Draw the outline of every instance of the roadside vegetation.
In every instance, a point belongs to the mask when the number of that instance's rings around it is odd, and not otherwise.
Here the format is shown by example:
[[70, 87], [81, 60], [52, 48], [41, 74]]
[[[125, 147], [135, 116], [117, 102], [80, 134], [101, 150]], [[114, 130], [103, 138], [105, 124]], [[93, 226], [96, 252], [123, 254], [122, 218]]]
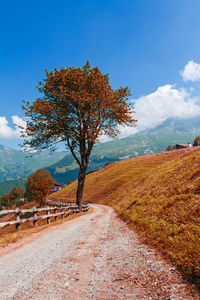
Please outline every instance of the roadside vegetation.
[[[182, 273], [185, 278], [199, 286], [200, 284], [200, 147], [193, 147], [187, 149], [168, 151], [163, 153], [140, 157], [135, 158], [109, 164], [103, 169], [91, 174], [87, 175], [85, 184], [84, 195], [84, 201], [112, 206], [121, 218], [125, 220], [131, 228], [135, 230], [143, 241], [158, 249], [163, 255], [171, 260]], [[50, 199], [59, 201], [62, 200], [75, 201], [76, 197], [77, 182], [73, 182], [68, 186], [60, 191], [49, 196]]]
[[50, 172], [44, 169], [39, 169], [34, 173], [30, 175], [25, 183], [25, 190], [20, 187], [21, 186], [16, 187], [15, 186], [9, 194], [5, 194], [1, 197], [0, 198], [0, 209], [6, 208], [10, 208], [15, 209], [13, 208], [18, 207], [25, 202], [30, 202], [34, 201], [38, 203], [40, 206], [45, 204], [45, 200], [46, 198], [50, 193], [50, 187], [52, 187], [54, 183], [54, 179], [50, 176]]

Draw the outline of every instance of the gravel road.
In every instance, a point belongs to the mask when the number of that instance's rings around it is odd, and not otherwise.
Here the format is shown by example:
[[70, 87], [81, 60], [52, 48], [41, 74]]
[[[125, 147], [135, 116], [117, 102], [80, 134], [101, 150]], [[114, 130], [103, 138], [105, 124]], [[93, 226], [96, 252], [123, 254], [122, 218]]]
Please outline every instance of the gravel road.
[[126, 224], [118, 218], [112, 208], [100, 205], [92, 205], [95, 210], [91, 213], [61, 224], [39, 234], [31, 242], [30, 237], [23, 246], [13, 250], [12, 246], [8, 246], [0, 255], [0, 300], [11, 299], [19, 300], [36, 299], [40, 300], [63, 299], [83, 300], [94, 299], [133, 299], [172, 300], [181, 299], [187, 300], [194, 299], [189, 288], [182, 280], [178, 272], [158, 256], [155, 251], [140, 242], [134, 232], [129, 230]]

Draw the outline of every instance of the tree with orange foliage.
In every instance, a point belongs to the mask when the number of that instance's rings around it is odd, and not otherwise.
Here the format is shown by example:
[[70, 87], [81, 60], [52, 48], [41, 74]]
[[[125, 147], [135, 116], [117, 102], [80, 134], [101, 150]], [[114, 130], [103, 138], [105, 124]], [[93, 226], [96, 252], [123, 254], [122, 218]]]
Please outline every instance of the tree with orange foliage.
[[11, 207], [16, 204], [17, 201], [19, 201], [21, 200], [19, 199], [24, 197], [24, 189], [22, 189], [19, 185], [18, 187], [14, 187], [9, 194], [4, 194], [0, 199], [0, 203], [2, 206]]
[[25, 197], [26, 197], [28, 201], [35, 201], [41, 205], [45, 204], [45, 202], [46, 196], [50, 194], [50, 187], [53, 186], [54, 180], [50, 175], [50, 172], [44, 169], [40, 169], [35, 172], [35, 173], [30, 175], [25, 183], [26, 190], [25, 193]]
[[10, 203], [9, 202], [9, 194], [3, 194], [5, 195], [1, 196], [0, 200], [0, 204], [1, 208], [2, 206], [7, 207], [9, 207]]
[[101, 73], [98, 67], [91, 68], [88, 60], [85, 66], [76, 68], [72, 67], [66, 68], [62, 68], [59, 72], [55, 67], [54, 71], [49, 72], [46, 70], [46, 78], [43, 82], [39, 82], [38, 90], [44, 94], [43, 97], [35, 100], [32, 105], [28, 102], [24, 102], [26, 106], [21, 106], [25, 111], [25, 115], [27, 118], [27, 127], [23, 128], [24, 132], [21, 137], [26, 138], [23, 145], [39, 150], [49, 148], [54, 152], [57, 142], [65, 142], [66, 146], [71, 152], [80, 168], [78, 179], [78, 186], [77, 190], [76, 201], [80, 212], [82, 208], [83, 191], [85, 178], [91, 152], [95, 143], [99, 141], [99, 137], [106, 134], [111, 137], [116, 137], [120, 132], [117, 127], [118, 125], [127, 126], [135, 126], [136, 122], [133, 118], [133, 112], [127, 102], [130, 91], [127, 87], [113, 90], [109, 83], [109, 79], [108, 74], [104, 75]]
[[174, 150], [174, 147], [172, 145], [168, 145], [167, 149], [165, 150], [170, 151]]
[[200, 136], [198, 135], [195, 139], [193, 145], [196, 146], [200, 146]]
[[24, 189], [22, 189], [19, 185], [18, 187], [14, 187], [10, 193], [9, 194], [9, 200], [11, 205], [15, 204], [15, 202], [21, 200], [19, 199], [24, 197]]

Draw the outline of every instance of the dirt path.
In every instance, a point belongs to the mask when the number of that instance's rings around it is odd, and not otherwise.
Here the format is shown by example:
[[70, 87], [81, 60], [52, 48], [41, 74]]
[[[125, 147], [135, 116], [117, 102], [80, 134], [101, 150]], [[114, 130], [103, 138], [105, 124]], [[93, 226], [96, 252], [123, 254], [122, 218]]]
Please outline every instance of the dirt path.
[[156, 253], [138, 240], [136, 234], [128, 229], [126, 224], [117, 217], [112, 208], [93, 204], [95, 210], [91, 213], [65, 223], [40, 234], [31, 241], [27, 238], [27, 244], [15, 249], [11, 246], [4, 250], [0, 259], [0, 300], [11, 299], [19, 300], [36, 299], [40, 300], [61, 299], [85, 300], [92, 299], [147, 299], [158, 300], [194, 299], [189, 289], [183, 282], [180, 276], [173, 267], [169, 265], [157, 256]]

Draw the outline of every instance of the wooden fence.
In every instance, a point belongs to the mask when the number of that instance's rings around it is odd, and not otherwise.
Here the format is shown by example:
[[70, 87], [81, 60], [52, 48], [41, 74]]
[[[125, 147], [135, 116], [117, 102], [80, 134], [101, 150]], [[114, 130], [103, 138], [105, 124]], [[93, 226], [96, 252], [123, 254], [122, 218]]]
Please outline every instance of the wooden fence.
[[[46, 203], [46, 204], [51, 205], [61, 206], [61, 205], [63, 206], [67, 206], [71, 207], [71, 206], [75, 207], [79, 208], [78, 207], [75, 203], [76, 202], [68, 201], [58, 201], [48, 200], [47, 198]], [[82, 205], [82, 211], [88, 210], [89, 206], [88, 202], [83, 202]]]
[[[31, 209], [21, 209], [17, 208], [13, 210], [1, 210], [0, 212], [0, 216], [3, 215], [14, 214], [15, 216], [15, 220], [13, 221], [4, 222], [0, 222], [0, 228], [3, 228], [7, 226], [15, 225], [16, 227], [16, 231], [20, 231], [21, 229], [21, 224], [27, 222], [33, 222], [33, 226], [37, 228], [37, 221], [41, 219], [47, 219], [47, 224], [50, 224], [50, 217], [54, 217], [56, 222], [58, 220], [58, 216], [61, 216], [62, 219], [70, 214], [79, 212], [78, 206], [73, 202], [56, 202], [49, 200], [45, 201], [50, 205], [54, 205], [56, 204], [61, 206], [56, 206], [50, 207], [48, 206], [44, 208], [38, 208], [34, 207]], [[19, 217], [23, 215], [27, 213], [31, 213], [33, 217], [27, 218], [21, 218]], [[84, 202], [82, 211], [87, 211], [89, 207], [89, 203], [85, 203]], [[47, 215], [37, 215], [38, 212], [42, 212], [45, 211]], [[51, 214], [50, 211], [54, 211]], [[59, 211], [61, 212], [56, 212]]]

